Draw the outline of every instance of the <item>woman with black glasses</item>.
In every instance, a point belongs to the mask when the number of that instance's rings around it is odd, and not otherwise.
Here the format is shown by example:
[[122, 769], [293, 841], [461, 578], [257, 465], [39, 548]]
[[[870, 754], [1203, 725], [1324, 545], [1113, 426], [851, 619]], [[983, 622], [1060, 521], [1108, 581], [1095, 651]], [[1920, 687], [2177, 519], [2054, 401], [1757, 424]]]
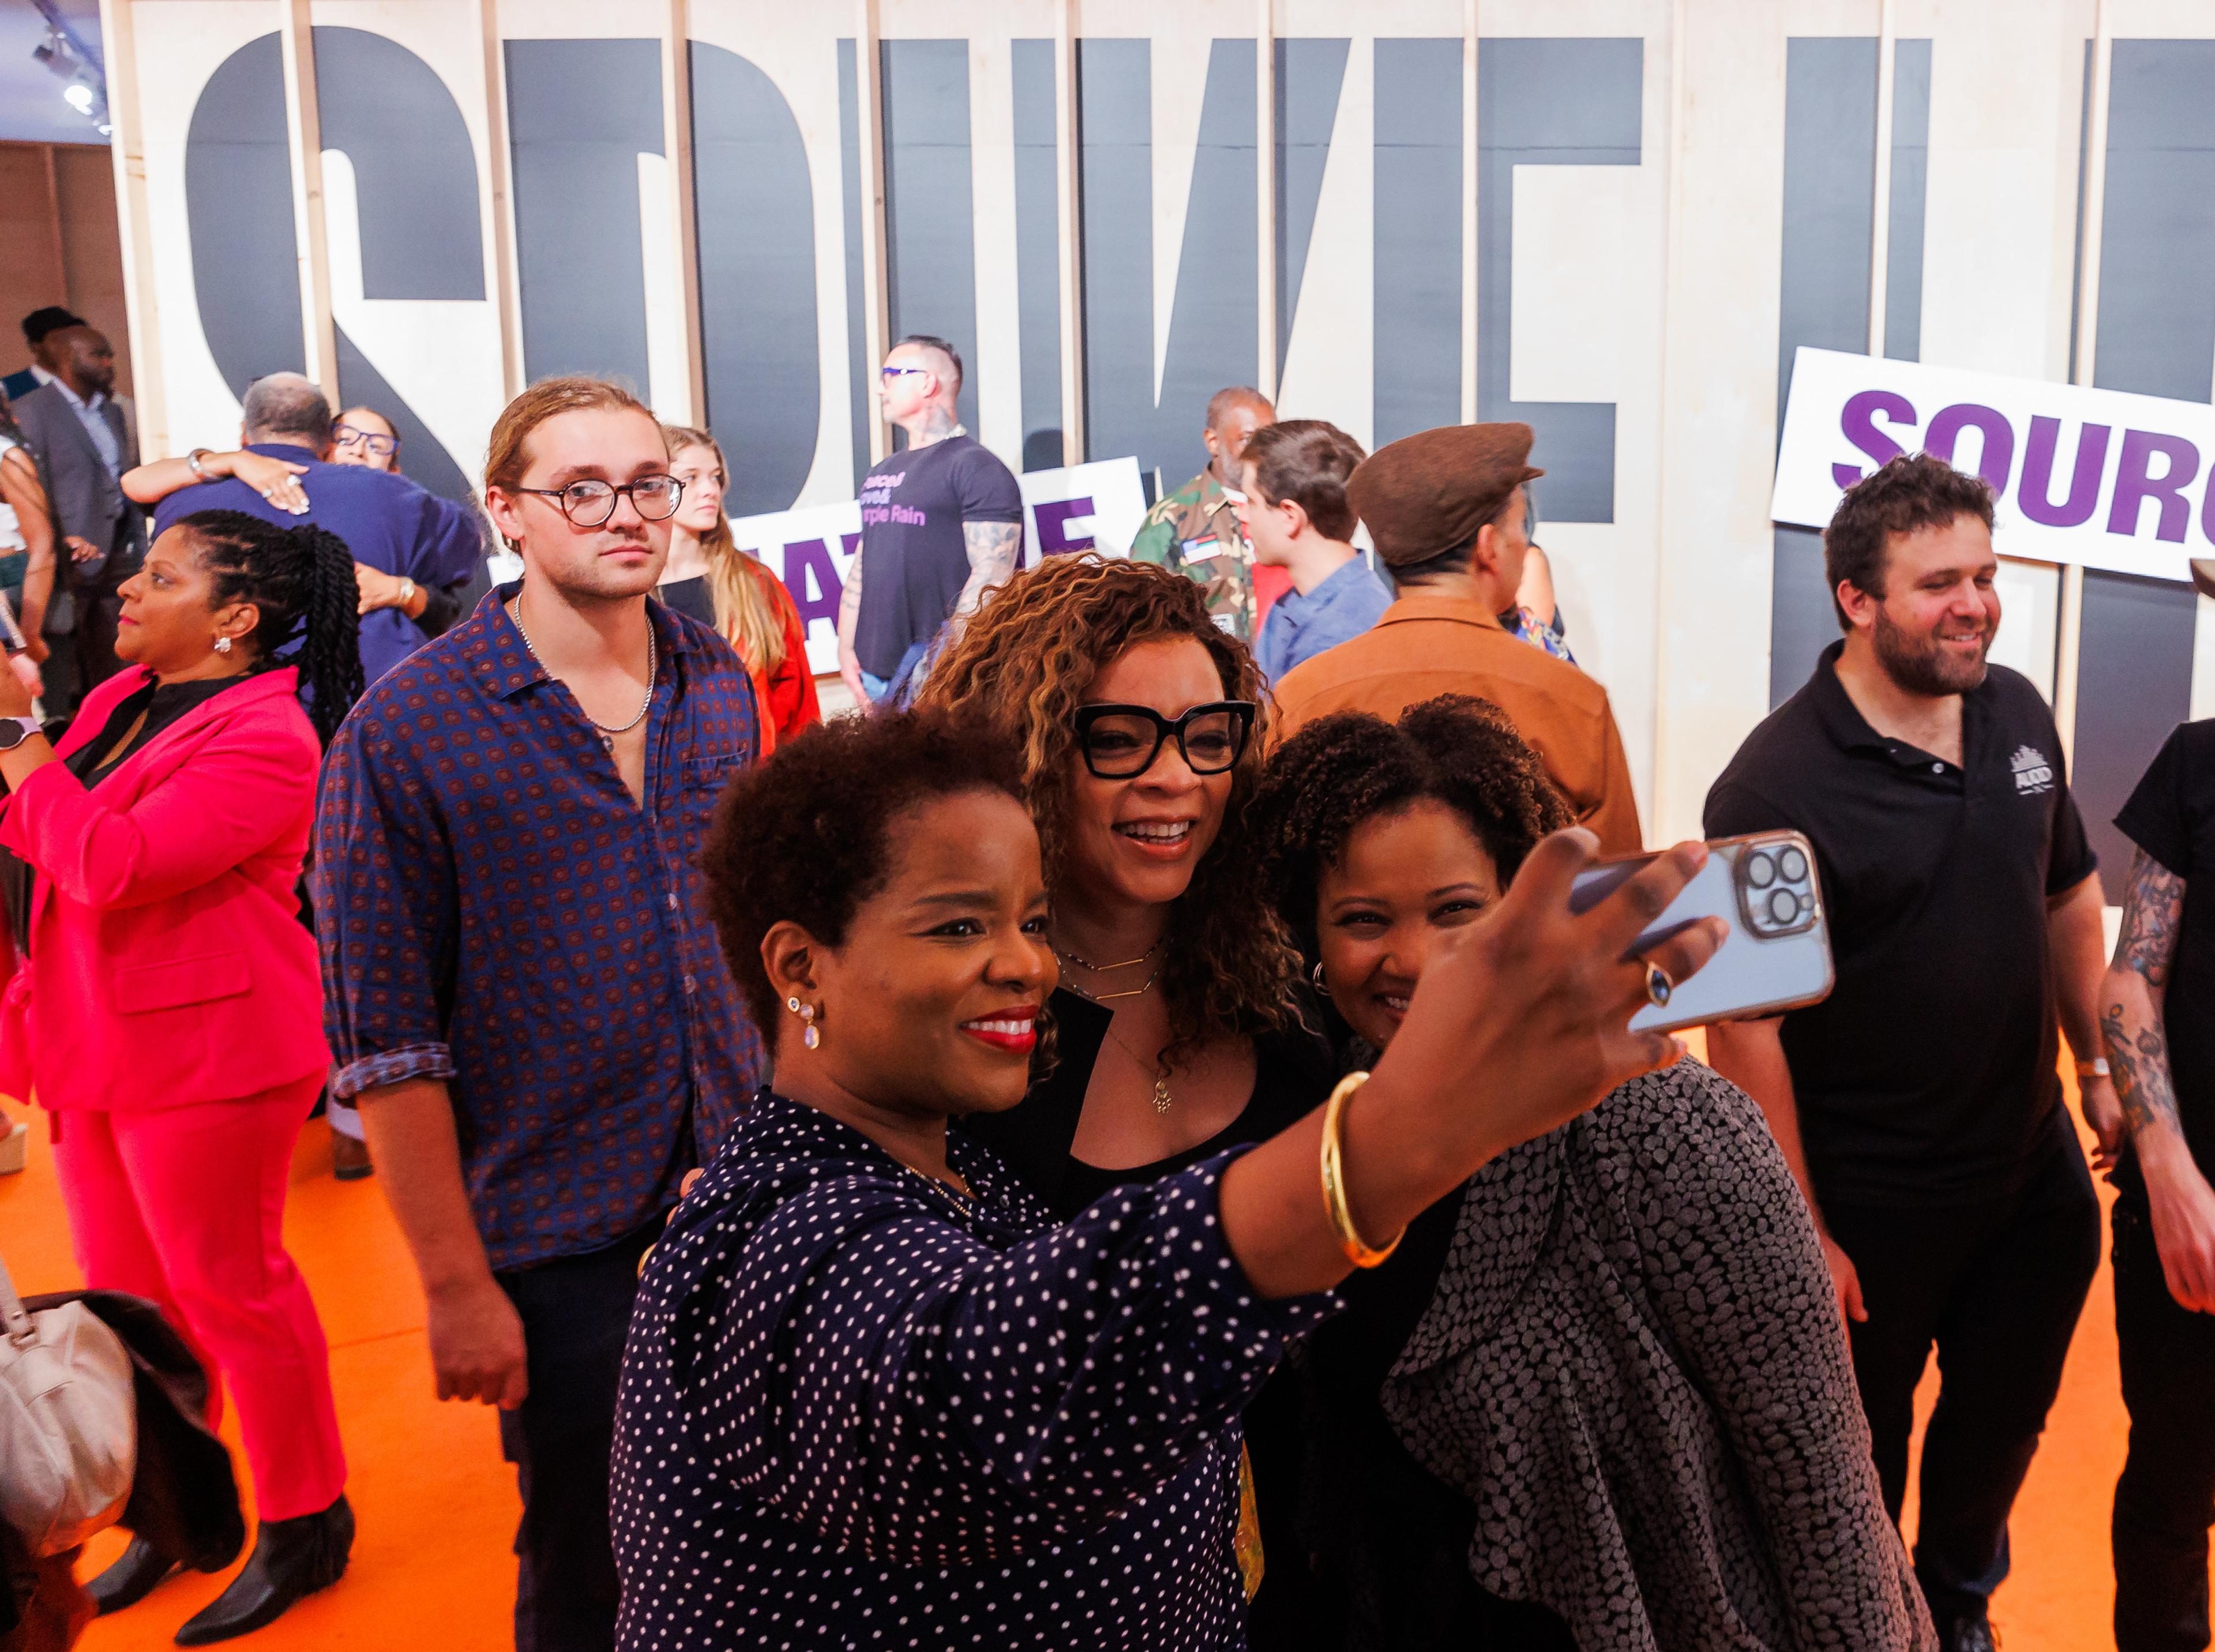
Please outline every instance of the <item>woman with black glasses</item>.
[[[1058, 1216], [1068, 1217], [1120, 1186], [1152, 1182], [1280, 1130], [1323, 1101], [1335, 1077], [1314, 1016], [1304, 1012], [1296, 960], [1257, 885], [1239, 820], [1261, 767], [1261, 679], [1247, 648], [1212, 623], [1203, 586], [1152, 564], [1088, 556], [1053, 556], [998, 589], [935, 668], [922, 701], [988, 715], [1024, 756], [1023, 784], [1045, 856], [1061, 985], [1048, 1004], [1058, 1053], [1020, 1108], [971, 1121]], [[1246, 1411], [1260, 1527], [1249, 1520], [1241, 1554], [1255, 1586], [1266, 1557], [1269, 1585], [1256, 1597], [1252, 1636], [1256, 1647], [1288, 1644], [1302, 1612], [1291, 1532], [1279, 1520], [1296, 1502], [1289, 1469], [1298, 1458], [1289, 1388], [1272, 1383]]]

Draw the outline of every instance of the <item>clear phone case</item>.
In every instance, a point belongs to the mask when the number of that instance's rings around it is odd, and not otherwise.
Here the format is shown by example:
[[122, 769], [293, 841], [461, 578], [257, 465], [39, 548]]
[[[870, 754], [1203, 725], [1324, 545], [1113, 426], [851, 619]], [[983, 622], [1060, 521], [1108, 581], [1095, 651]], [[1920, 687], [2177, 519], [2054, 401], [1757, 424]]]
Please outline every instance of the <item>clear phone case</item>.
[[[1731, 926], [1731, 936], [1698, 973], [1674, 987], [1667, 1004], [1642, 1009], [1629, 1023], [1634, 1029], [1666, 1031], [1777, 1012], [1820, 1001], [1832, 990], [1834, 973], [1819, 875], [1812, 847], [1801, 833], [1784, 830], [1711, 841], [1709, 862], [1637, 943], [1641, 950], [1702, 917], [1720, 916]], [[1646, 856], [1597, 865], [1578, 877], [1571, 896], [1574, 910], [1586, 911], [1655, 857]]]

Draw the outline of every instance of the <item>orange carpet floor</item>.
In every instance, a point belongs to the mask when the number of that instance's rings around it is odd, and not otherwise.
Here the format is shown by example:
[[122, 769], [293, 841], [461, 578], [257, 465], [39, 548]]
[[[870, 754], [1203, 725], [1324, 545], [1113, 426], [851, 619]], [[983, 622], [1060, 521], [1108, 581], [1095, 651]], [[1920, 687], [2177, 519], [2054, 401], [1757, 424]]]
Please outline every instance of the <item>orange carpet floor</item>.
[[[328, 1176], [328, 1138], [321, 1122], [310, 1125], [295, 1158], [286, 1238], [311, 1286], [327, 1330], [359, 1528], [351, 1570], [339, 1585], [301, 1604], [277, 1624], [240, 1643], [267, 1652], [285, 1649], [436, 1647], [442, 1652], [492, 1652], [512, 1644], [513, 1477], [500, 1456], [494, 1416], [483, 1409], [433, 1401], [425, 1343], [423, 1305], [410, 1262], [374, 1179], [341, 1185]], [[1997, 1598], [1994, 1616], [2008, 1652], [2090, 1652], [2111, 1647], [2108, 1514], [2127, 1429], [2116, 1385], [2112, 1298], [2104, 1265], [2077, 1335], [2059, 1401], [2015, 1515], [2013, 1576]], [[25, 1293], [78, 1284], [40, 1115], [12, 1106], [0, 1114], [33, 1121], [29, 1170], [0, 1179], [0, 1250]], [[151, 1652], [228, 1581], [228, 1575], [175, 1579], [136, 1607], [95, 1624], [81, 1643], [90, 1652]], [[105, 1534], [88, 1551], [87, 1575], [120, 1549], [120, 1534]]]

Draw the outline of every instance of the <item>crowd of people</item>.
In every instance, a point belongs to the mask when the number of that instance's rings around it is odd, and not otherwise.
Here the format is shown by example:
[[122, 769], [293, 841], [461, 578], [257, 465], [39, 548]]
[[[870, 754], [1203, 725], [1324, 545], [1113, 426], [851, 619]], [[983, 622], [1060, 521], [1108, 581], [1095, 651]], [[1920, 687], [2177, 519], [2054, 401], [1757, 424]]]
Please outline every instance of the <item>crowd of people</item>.
[[[2215, 906], [2188, 898], [2195, 860], [2215, 853], [2215, 724], [2181, 728], [2118, 822], [2138, 846], [2114, 963], [2102, 967], [2101, 886], [2044, 701], [1987, 657], [1999, 620], [1990, 490], [1934, 458], [1903, 456], [1848, 491], [1825, 541], [1842, 639], [1742, 747], [1707, 800], [1713, 838], [1792, 828], [1813, 845], [1837, 980], [1822, 1003], [1707, 1029], [1709, 1062], [1630, 1024], [1726, 943], [1722, 921], [1650, 927], [1707, 861], [1698, 843], [1654, 853], [1596, 905], [1569, 899], [1580, 872], [1646, 846], [1607, 693], [1574, 661], [1536, 528], [1531, 429], [1496, 423], [1429, 430], [1377, 451], [1234, 386], [1206, 410], [1206, 469], [1155, 506], [1127, 556], [1027, 558], [1015, 477], [958, 424], [959, 353], [920, 335], [887, 354], [878, 396], [903, 442], [863, 480], [862, 539], [838, 610], [838, 670], [862, 709], [825, 724], [794, 600], [731, 537], [723, 449], [601, 379], [549, 378], [514, 398], [490, 433], [480, 513], [407, 481], [393, 423], [281, 372], [246, 389], [239, 447], [138, 464], [99, 335], [46, 315], [19, 448], [0, 452], [36, 673], [0, 674], [0, 875], [15, 949], [0, 1017], [0, 1089], [43, 1106], [84, 1276], [156, 1305], [236, 1405], [260, 1522], [248, 1563], [179, 1643], [243, 1636], [344, 1574], [355, 1527], [321, 1324], [280, 1231], [291, 1145], [320, 1095], [348, 1149], [342, 1174], [375, 1174], [420, 1274], [435, 1392], [493, 1407], [521, 1499], [513, 1632], [522, 1652], [680, 1646], [1985, 1649], [2009, 1527], [2100, 1252], [2092, 1169], [2116, 1176], [2115, 1282], [2132, 1452], [2113, 1509], [2121, 1652], [2206, 1646], [2215, 1297]], [[201, 1557], [139, 1529], [89, 1595], [119, 1612]], [[1911, 1556], [1899, 1532], [1916, 1385], [1934, 1346], [1941, 1366]], [[2064, 1037], [2098, 1154], [2088, 1166], [2062, 1099]], [[495, 581], [488, 530], [523, 568]]]

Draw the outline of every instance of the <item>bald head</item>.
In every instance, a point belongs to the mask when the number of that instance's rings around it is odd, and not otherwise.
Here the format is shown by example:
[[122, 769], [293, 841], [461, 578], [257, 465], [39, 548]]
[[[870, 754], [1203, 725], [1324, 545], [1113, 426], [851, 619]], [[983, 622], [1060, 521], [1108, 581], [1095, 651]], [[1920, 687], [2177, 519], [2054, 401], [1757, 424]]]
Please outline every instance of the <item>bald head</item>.
[[1236, 488], [1240, 476], [1240, 453], [1255, 429], [1276, 422], [1275, 410], [1267, 398], [1252, 387], [1235, 386], [1218, 390], [1209, 401], [1203, 439], [1210, 456], [1210, 466], [1223, 486]]
[[248, 389], [242, 404], [242, 421], [245, 439], [249, 443], [281, 444], [307, 447], [320, 454], [329, 443], [332, 421], [330, 404], [316, 384], [298, 373], [280, 371], [256, 380]]

